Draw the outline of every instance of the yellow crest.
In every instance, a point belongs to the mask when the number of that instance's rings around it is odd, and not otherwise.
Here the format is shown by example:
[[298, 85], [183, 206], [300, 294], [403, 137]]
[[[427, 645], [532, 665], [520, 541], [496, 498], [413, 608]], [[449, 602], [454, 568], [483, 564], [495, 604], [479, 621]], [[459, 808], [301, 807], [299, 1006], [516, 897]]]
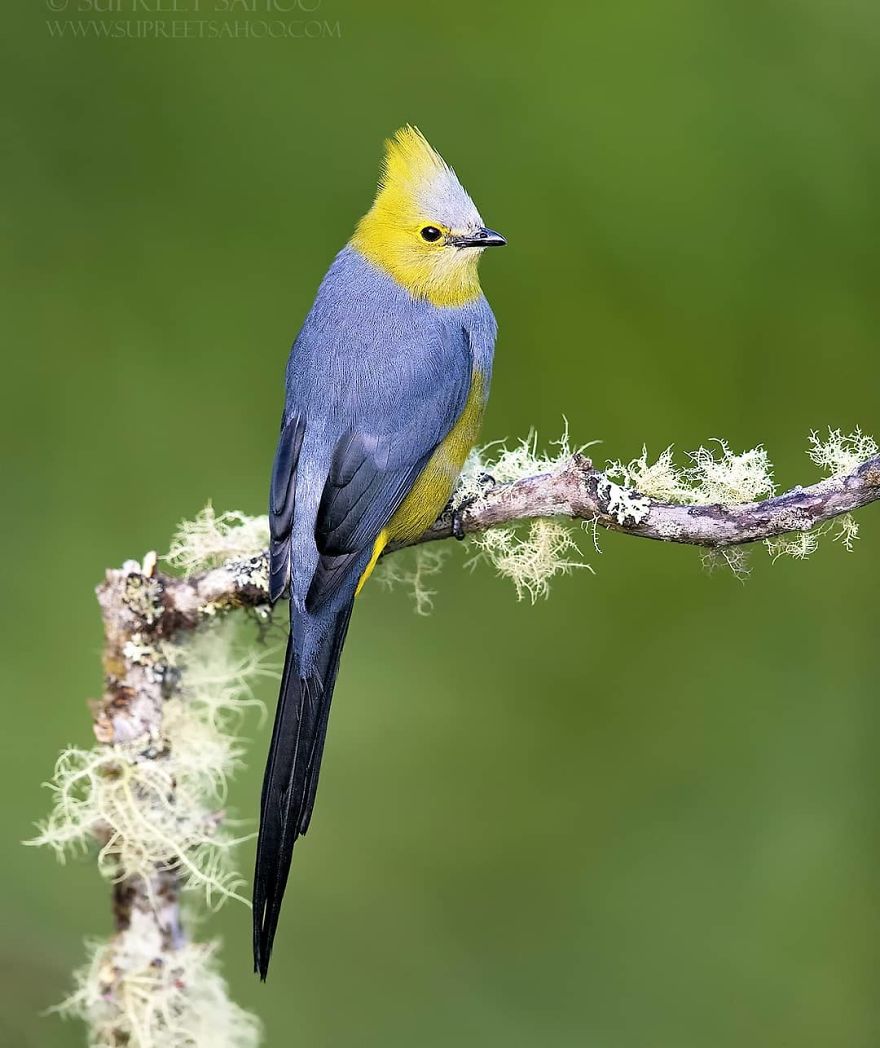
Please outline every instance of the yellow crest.
[[445, 162], [417, 128], [407, 124], [385, 142], [385, 153], [382, 174], [380, 181], [380, 190], [385, 188], [423, 185], [434, 176], [448, 173], [449, 169]]

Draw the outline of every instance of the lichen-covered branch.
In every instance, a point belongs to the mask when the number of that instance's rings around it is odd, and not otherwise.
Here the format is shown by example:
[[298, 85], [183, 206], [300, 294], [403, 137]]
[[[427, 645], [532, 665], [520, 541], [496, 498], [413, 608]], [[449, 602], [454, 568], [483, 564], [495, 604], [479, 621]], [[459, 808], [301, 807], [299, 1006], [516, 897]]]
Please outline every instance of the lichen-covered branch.
[[142, 564], [132, 560], [107, 573], [97, 592], [104, 625], [104, 695], [91, 706], [96, 744], [92, 749], [68, 748], [60, 754], [51, 784], [55, 805], [34, 843], [51, 847], [60, 855], [97, 840], [99, 869], [112, 883], [113, 937], [92, 947], [89, 963], [76, 974], [74, 991], [57, 1010], [86, 1021], [91, 1048], [189, 1048], [206, 1043], [218, 1048], [256, 1048], [260, 1023], [230, 1000], [216, 962], [216, 945], [189, 941], [181, 919], [181, 894], [192, 889], [211, 905], [229, 896], [248, 904], [239, 891], [243, 883], [230, 860], [236, 841], [222, 825], [226, 779], [242, 757], [238, 721], [242, 708], [252, 704], [247, 679], [263, 673], [259, 654], [235, 662], [233, 640], [217, 612], [236, 603], [236, 590], [250, 606], [257, 606], [266, 580], [254, 577], [247, 566], [222, 573], [221, 593], [207, 576], [192, 585], [156, 572], [157, 556], [149, 553]]
[[[487, 484], [483, 494], [460, 511], [460, 524], [466, 536], [539, 519], [554, 518], [588, 522], [609, 530], [659, 541], [680, 543], [715, 549], [763, 541], [792, 533], [804, 533], [880, 499], [880, 455], [874, 455], [844, 474], [759, 501], [731, 504], [691, 504], [658, 500], [615, 482], [583, 455], [574, 454], [550, 470], [507, 483]], [[118, 574], [111, 572], [100, 592], [108, 631], [108, 680], [115, 681], [116, 690], [137, 696], [132, 702], [120, 702], [118, 694], [106, 697], [99, 714], [99, 724], [112, 712], [113, 734], [125, 734], [148, 723], [157, 701], [152, 691], [143, 687], [138, 666], [129, 667], [120, 678], [114, 671], [125, 664], [124, 648], [131, 636], [163, 636], [194, 629], [220, 611], [241, 607], [264, 608], [268, 600], [266, 551], [245, 557], [234, 555], [216, 567], [181, 578], [154, 571], [137, 582], [129, 564], [124, 598], [109, 599], [119, 585]], [[453, 537], [451, 513], [447, 511], [431, 528], [408, 545], [417, 545]], [[139, 592], [145, 618], [132, 621], [132, 590]], [[404, 547], [390, 546], [389, 554]]]
[[[788, 534], [807, 532], [837, 517], [848, 514], [880, 499], [880, 455], [874, 455], [846, 473], [760, 501], [734, 504], [687, 504], [656, 500], [617, 483], [581, 454], [574, 454], [553, 470], [529, 476], [513, 482], [488, 485], [483, 495], [460, 511], [461, 528], [466, 535], [543, 518], [560, 518], [592, 523], [608, 530], [659, 541], [682, 543], [713, 549], [758, 542]], [[265, 607], [267, 600], [267, 567], [265, 550], [247, 558], [233, 557], [214, 568], [182, 579], [158, 573], [146, 585], [157, 587], [161, 606], [152, 630], [191, 629], [219, 610], [240, 607]], [[416, 545], [453, 537], [451, 513], [446, 511], [425, 533], [407, 545]], [[389, 554], [404, 547], [398, 544], [389, 548]]]
[[[267, 520], [232, 512], [217, 516], [209, 506], [197, 519], [183, 524], [166, 559], [184, 574], [158, 572], [155, 553], [109, 572], [97, 591], [105, 629], [104, 696], [92, 706], [96, 747], [63, 751], [53, 778], [54, 808], [35, 841], [64, 854], [73, 846], [97, 840], [99, 869], [113, 881], [114, 937], [95, 949], [65, 1009], [88, 1022], [91, 1044], [100, 1048], [187, 1048], [205, 1042], [220, 1048], [254, 1048], [259, 1038], [258, 1023], [229, 999], [213, 959], [213, 947], [188, 942], [180, 917], [181, 892], [195, 887], [207, 898], [237, 897], [241, 883], [225, 856], [235, 843], [224, 828], [222, 805], [226, 779], [240, 756], [236, 717], [248, 703], [247, 679], [264, 672], [256, 655], [235, 663], [227, 639], [215, 629], [233, 609], [247, 608], [260, 619], [268, 619]], [[557, 456], [538, 456], [533, 436], [488, 462], [477, 454], [466, 468], [453, 501], [462, 531], [523, 592], [542, 594], [551, 575], [578, 566], [576, 545], [562, 522], [573, 521], [639, 537], [723, 551], [765, 540], [774, 554], [807, 555], [835, 517], [844, 546], [850, 548], [858, 527], [848, 515], [880, 497], [880, 455], [875, 442], [858, 431], [846, 437], [834, 429], [824, 442], [814, 433], [809, 457], [831, 475], [817, 483], [775, 495], [770, 462], [761, 447], [735, 456], [726, 444], [692, 453], [686, 470], [673, 466], [671, 448], [650, 465], [646, 454], [628, 464], [611, 463], [602, 471], [562, 439]], [[452, 508], [409, 545], [418, 546], [453, 537]], [[419, 580], [437, 570], [439, 558], [430, 558], [410, 575], [420, 593], [419, 607], [429, 595]], [[528, 537], [517, 541], [515, 527], [528, 522]], [[198, 656], [198, 643], [213, 638], [214, 647]]]
[[[606, 529], [644, 538], [714, 548], [758, 542], [788, 533], [805, 531], [880, 499], [880, 454], [862, 462], [848, 474], [829, 478], [808, 487], [799, 487], [763, 501], [727, 505], [717, 504], [694, 505], [655, 500], [617, 484], [584, 457], [576, 454], [558, 471], [530, 476], [509, 484], [495, 486], [460, 515], [464, 534], [545, 517], [562, 517], [593, 522]], [[413, 544], [448, 538], [453, 534], [449, 517], [439, 520]]]

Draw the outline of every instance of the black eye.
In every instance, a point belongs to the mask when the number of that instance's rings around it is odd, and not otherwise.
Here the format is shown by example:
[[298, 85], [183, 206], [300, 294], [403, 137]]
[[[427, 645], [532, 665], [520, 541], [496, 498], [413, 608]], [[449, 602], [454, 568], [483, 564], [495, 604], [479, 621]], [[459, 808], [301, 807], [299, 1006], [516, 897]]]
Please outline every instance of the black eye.
[[421, 231], [421, 235], [424, 240], [430, 242], [435, 242], [441, 238], [442, 234], [440, 230], [432, 226], [426, 226]]

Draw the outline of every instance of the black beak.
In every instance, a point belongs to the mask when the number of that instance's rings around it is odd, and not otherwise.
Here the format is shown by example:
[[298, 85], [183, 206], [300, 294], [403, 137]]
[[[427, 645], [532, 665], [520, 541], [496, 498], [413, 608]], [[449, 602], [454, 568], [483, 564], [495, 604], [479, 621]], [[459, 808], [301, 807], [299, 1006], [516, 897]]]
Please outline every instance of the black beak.
[[504, 246], [507, 242], [504, 236], [493, 230], [482, 226], [474, 234], [450, 237], [449, 241], [456, 247], [466, 248], [470, 247], [481, 248], [500, 246]]

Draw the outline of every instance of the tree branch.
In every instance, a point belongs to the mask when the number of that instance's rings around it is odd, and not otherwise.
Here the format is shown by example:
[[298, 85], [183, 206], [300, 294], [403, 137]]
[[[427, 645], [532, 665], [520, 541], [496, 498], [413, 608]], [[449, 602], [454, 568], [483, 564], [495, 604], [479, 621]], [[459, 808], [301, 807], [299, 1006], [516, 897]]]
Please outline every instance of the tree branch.
[[[180, 668], [172, 651], [201, 624], [215, 617], [218, 611], [244, 607], [265, 609], [268, 602], [268, 564], [265, 550], [255, 556], [231, 558], [216, 568], [181, 578], [156, 571], [156, 554], [149, 554], [143, 564], [132, 561], [108, 573], [98, 592], [105, 629], [105, 693], [93, 707], [94, 729], [99, 745], [128, 755], [126, 760], [167, 762], [174, 751], [163, 724], [167, 699], [180, 692]], [[461, 529], [468, 535], [496, 526], [550, 517], [588, 521], [607, 529], [645, 538], [716, 548], [761, 541], [792, 532], [803, 532], [880, 499], [880, 455], [875, 455], [845, 474], [759, 502], [734, 505], [685, 505], [653, 500], [615, 483], [582, 455], [575, 455], [556, 469], [492, 487], [460, 513]], [[104, 1022], [115, 1043], [127, 1043], [127, 1026], [123, 1025], [127, 958], [133, 953], [128, 941], [147, 942], [154, 958], [151, 969], [160, 972], [175, 964], [186, 944], [179, 913], [181, 871], [178, 862], [157, 863], [149, 875], [125, 878], [114, 885], [115, 936], [107, 975], [101, 975], [101, 998], [110, 1009]], [[454, 534], [449, 511], [408, 546], [447, 538]], [[171, 807], [178, 803], [173, 785], [165, 801]]]
[[[494, 526], [513, 525], [545, 516], [593, 522], [609, 530], [654, 540], [715, 548], [752, 543], [794, 532], [802, 532], [880, 499], [880, 454], [863, 462], [846, 475], [830, 478], [808, 487], [799, 487], [764, 501], [732, 505], [686, 505], [653, 500], [613, 483], [586, 458], [576, 454], [558, 471], [530, 476], [509, 484], [498, 484], [460, 514], [463, 533], [473, 534]], [[163, 630], [193, 629], [208, 615], [221, 608], [264, 606], [268, 600], [266, 551], [253, 558], [228, 561], [219, 567], [183, 579], [160, 574], [155, 576], [163, 591]], [[451, 514], [446, 511], [427, 532], [410, 542], [389, 547], [388, 553], [410, 546], [453, 537]]]
[[[880, 499], [880, 455], [873, 456], [848, 473], [759, 502], [731, 505], [686, 505], [656, 501], [614, 483], [587, 458], [576, 454], [558, 470], [494, 486], [459, 515], [465, 535], [544, 517], [565, 518], [593, 522], [606, 529], [650, 539], [715, 548], [756, 542], [793, 532], [802, 532]], [[267, 552], [251, 558], [229, 560], [214, 569], [182, 579], [155, 571], [155, 557], [142, 567], [130, 561], [121, 570], [109, 572], [99, 592], [107, 639], [104, 658], [107, 692], [95, 711], [95, 729], [99, 742], [118, 743], [144, 736], [159, 737], [165, 682], [152, 666], [142, 664], [137, 654], [140, 646], [193, 630], [219, 610], [267, 605]], [[116, 917], [119, 930], [127, 928], [133, 907], [149, 912], [148, 896], [162, 894], [170, 903], [171, 920], [164, 923], [161, 934], [176, 937], [177, 884], [174, 877], [162, 876], [156, 885], [135, 885], [117, 893]], [[453, 534], [451, 514], [446, 512], [423, 534], [406, 546], [450, 538]]]
[[[799, 486], [765, 501], [730, 505], [685, 505], [653, 500], [613, 483], [586, 458], [577, 454], [558, 472], [534, 475], [510, 484], [496, 486], [461, 515], [462, 530], [467, 534], [542, 517], [565, 517], [593, 522], [606, 529], [645, 538], [713, 548], [751, 543], [793, 532], [801, 532], [880, 499], [880, 454], [866, 460], [846, 475], [825, 480], [805, 488]], [[448, 538], [453, 534], [450, 517], [441, 517], [427, 532], [408, 545]]]

